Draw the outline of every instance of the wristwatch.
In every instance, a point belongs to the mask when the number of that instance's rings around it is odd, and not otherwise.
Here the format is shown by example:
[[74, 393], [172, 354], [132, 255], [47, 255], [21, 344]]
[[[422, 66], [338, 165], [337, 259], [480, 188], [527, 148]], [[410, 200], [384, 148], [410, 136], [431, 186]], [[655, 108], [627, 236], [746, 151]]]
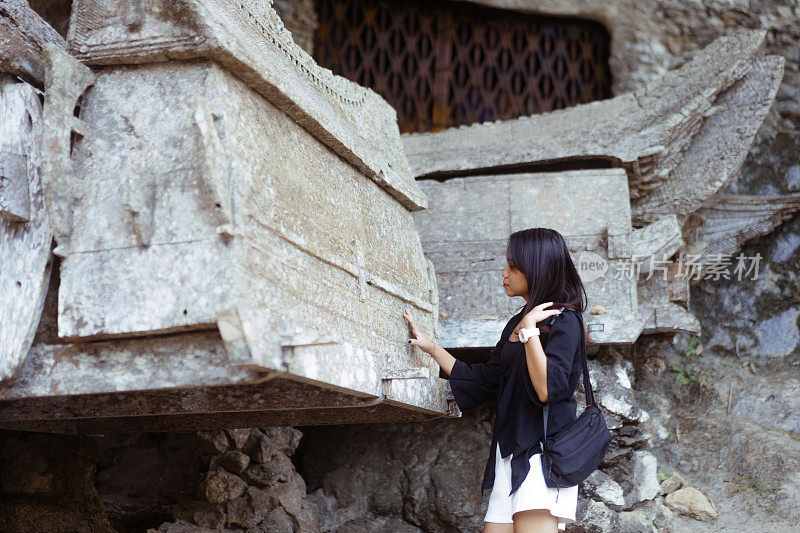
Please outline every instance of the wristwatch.
[[535, 327], [529, 328], [521, 328], [518, 333], [519, 338], [521, 343], [526, 343], [532, 336], [540, 334], [539, 328]]

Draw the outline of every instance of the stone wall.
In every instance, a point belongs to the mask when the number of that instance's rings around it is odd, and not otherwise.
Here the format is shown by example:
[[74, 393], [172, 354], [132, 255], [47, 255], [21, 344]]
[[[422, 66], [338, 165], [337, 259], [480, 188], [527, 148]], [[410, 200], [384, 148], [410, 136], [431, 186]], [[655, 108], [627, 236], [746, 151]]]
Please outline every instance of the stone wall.
[[173, 533], [187, 530], [187, 524], [212, 530], [288, 533], [295, 531], [312, 532], [319, 531], [317, 511], [315, 506], [306, 500], [306, 484], [296, 471], [290, 457], [295, 451], [303, 434], [294, 428], [252, 428], [199, 432], [200, 451], [208, 460], [208, 469], [199, 483], [195, 497], [177, 504], [172, 508], [177, 521], [163, 524], [155, 531]]
[[[304, 437], [297, 455], [298, 469], [308, 485], [309, 498], [319, 509], [322, 531], [377, 532], [391, 524], [393, 531], [426, 532], [477, 531], [482, 528], [490, 491], [481, 494], [480, 485], [489, 452], [495, 403], [491, 402], [467, 412], [460, 419], [433, 421], [422, 424], [383, 424], [304, 428]], [[646, 424], [650, 415], [639, 408], [633, 385], [633, 364], [612, 348], [602, 348], [591, 365], [591, 378], [597, 399], [603, 407], [614, 439], [600, 468], [579, 489], [578, 523], [568, 527], [568, 531], [611, 531], [626, 527], [630, 531], [648, 531], [669, 525], [675, 513], [665, 505], [657, 473], [657, 458], [647, 449], [653, 428]], [[580, 384], [576, 396], [580, 408], [584, 403]]]

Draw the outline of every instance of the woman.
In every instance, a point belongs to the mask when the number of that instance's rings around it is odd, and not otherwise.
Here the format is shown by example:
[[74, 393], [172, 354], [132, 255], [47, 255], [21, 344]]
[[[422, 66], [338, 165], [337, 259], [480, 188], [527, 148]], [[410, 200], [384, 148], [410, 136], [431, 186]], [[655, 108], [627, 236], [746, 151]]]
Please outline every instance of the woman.
[[556, 532], [575, 520], [578, 487], [550, 488], [545, 485], [540, 461], [543, 432], [543, 405], [549, 404], [548, 435], [555, 433], [575, 419], [577, 407], [574, 392], [581, 375], [581, 336], [585, 336], [582, 314], [586, 307], [586, 293], [562, 235], [549, 228], [531, 228], [513, 233], [509, 236], [506, 253], [506, 265], [502, 272], [503, 284], [507, 296], [524, 298], [527, 304], [508, 321], [488, 361], [470, 366], [454, 357], [419, 331], [407, 308], [403, 316], [409, 323], [413, 338], [408, 341], [432, 356], [448, 375], [455, 400], [461, 410], [481, 405], [493, 398], [497, 399], [492, 445], [481, 490], [492, 489], [485, 519], [484, 533], [538, 532]]

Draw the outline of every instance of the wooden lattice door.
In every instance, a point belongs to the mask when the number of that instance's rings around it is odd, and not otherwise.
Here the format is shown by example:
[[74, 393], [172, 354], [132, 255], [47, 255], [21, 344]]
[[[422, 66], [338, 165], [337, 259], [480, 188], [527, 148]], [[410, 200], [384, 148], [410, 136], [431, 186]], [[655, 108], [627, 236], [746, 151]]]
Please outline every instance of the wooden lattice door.
[[317, 0], [318, 25], [314, 46], [316, 61], [334, 72], [375, 90], [396, 109], [401, 132], [435, 131], [454, 126], [540, 113], [610, 97], [611, 78], [608, 66], [609, 33], [597, 22], [526, 14], [443, 0]]

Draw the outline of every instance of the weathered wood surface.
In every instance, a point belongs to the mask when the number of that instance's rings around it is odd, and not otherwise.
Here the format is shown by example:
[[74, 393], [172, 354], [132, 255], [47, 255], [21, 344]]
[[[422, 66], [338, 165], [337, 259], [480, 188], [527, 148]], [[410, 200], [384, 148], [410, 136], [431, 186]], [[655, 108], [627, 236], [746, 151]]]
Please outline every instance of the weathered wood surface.
[[721, 189], [737, 175], [751, 147], [755, 137], [773, 102], [783, 76], [784, 60], [782, 56], [771, 55], [752, 60], [749, 72], [719, 96], [715, 102], [716, 111], [707, 118], [697, 134], [683, 152], [677, 165], [669, 174], [667, 178], [646, 196], [632, 200], [633, 222], [650, 222], [670, 214], [677, 214], [682, 222], [710, 197]]
[[77, 103], [88, 86], [94, 82], [94, 75], [89, 68], [83, 65], [57, 46], [46, 42], [43, 46], [44, 61], [46, 72], [46, 85], [41, 146], [42, 154], [42, 165], [41, 170], [47, 213], [57, 244], [52, 253], [64, 258], [70, 249], [74, 211], [79, 194], [79, 181], [73, 172], [71, 154], [73, 146], [80, 138], [88, 135], [88, 129], [83, 121], [73, 115]]
[[230, 308], [234, 270], [229, 259], [229, 251], [218, 238], [211, 237], [179, 243], [161, 243], [148, 247], [138, 246], [88, 251], [81, 249], [68, 254], [61, 264], [59, 329], [59, 336], [65, 339], [86, 340], [179, 332], [187, 330], [213, 328], [216, 324], [216, 310]]
[[239, 2], [232, 0], [131, 0], [115, 3], [104, 3], [91, 0], [75, 0], [67, 39], [69, 49], [76, 57], [90, 65], [110, 65], [165, 61], [176, 59], [211, 58], [252, 87], [392, 195], [409, 210], [425, 209], [426, 201], [410, 173], [400, 140], [395, 111], [377, 94], [321, 67], [295, 43], [269, 2]]
[[[0, 427], [8, 427], [5, 422], [33, 420], [72, 420], [76, 418], [181, 415], [186, 418], [237, 413], [254, 415], [303, 409], [308, 416], [325, 416], [328, 423], [348, 423], [355, 417], [348, 407], [376, 408], [381, 405], [401, 407], [431, 417], [445, 412], [452, 416], [459, 415], [448, 410], [446, 395], [447, 389], [440, 378], [424, 375], [400, 379], [376, 379], [378, 386], [374, 394], [361, 393], [328, 384], [322, 386], [314, 380], [277, 371], [267, 371], [233, 365], [226, 355], [227, 348], [219, 333], [209, 331], [192, 334], [62, 345], [35, 344], [15, 380], [0, 384]], [[339, 365], [351, 372], [359, 371], [353, 363], [339, 361]], [[123, 429], [124, 424], [118, 424], [116, 430]]]
[[677, 252], [685, 244], [682, 235], [682, 231], [675, 214], [666, 216], [647, 226], [633, 231], [631, 235], [630, 245], [632, 258], [638, 263], [640, 272], [647, 273], [654, 267], [658, 267], [658, 260], [667, 260]]
[[[437, 175], [455, 175], [459, 173], [540, 163], [604, 159], [624, 168], [628, 173], [631, 198], [645, 196], [659, 185], [683, 159], [683, 155], [705, 123], [706, 117], [714, 114], [717, 96], [743, 77], [753, 67], [753, 58], [763, 43], [767, 31], [742, 29], [719, 38], [697, 53], [691, 61], [637, 91], [544, 114], [450, 129], [434, 133], [406, 134], [401, 137], [414, 176]], [[769, 90], [762, 86], [763, 92], [756, 94], [758, 102], [768, 99]], [[756, 129], [762, 119], [755, 116], [740, 117], [755, 122]]]
[[[0, 155], [0, 218], [13, 222], [28, 222], [30, 218], [30, 195], [27, 171], [27, 156], [21, 153], [17, 153], [12, 147], [2, 145], [7, 145], [9, 141], [16, 140], [15, 132], [9, 132], [11, 124], [10, 117], [0, 115]], [[0, 108], [0, 113], [6, 114], [7, 109]]]
[[800, 193], [777, 195], [747, 195], [717, 194], [713, 196], [694, 214], [696, 227], [689, 231], [693, 242], [703, 247], [703, 252], [699, 260], [700, 264], [707, 265], [719, 262], [723, 255], [732, 256], [740, 251], [745, 242], [750, 239], [767, 234], [783, 222], [793, 217], [800, 208]]
[[652, 276], [643, 276], [638, 283], [639, 308], [650, 312], [649, 317], [643, 329], [641, 334], [681, 332], [698, 335], [702, 332], [699, 320], [689, 310], [689, 287], [690, 281], [688, 277], [675, 275], [677, 264], [673, 263], [666, 272], [652, 272]]
[[28, 84], [6, 74], [0, 74], [0, 381], [14, 376], [19, 366], [28, 354], [43, 308], [51, 271], [50, 251], [53, 235], [46, 213], [42, 188], [40, 138], [42, 127], [42, 109], [36, 90]]
[[680, 331], [698, 335], [701, 331], [700, 321], [689, 311], [690, 289], [690, 280], [687, 274], [681, 270], [685, 265], [679, 264], [680, 254], [692, 247], [683, 240], [683, 231], [678, 222], [677, 216], [673, 214], [635, 231], [632, 239], [634, 252], [637, 259], [637, 290], [638, 306], [648, 317], [641, 334], [676, 332]]
[[[440, 344], [446, 347], [494, 347], [507, 319], [525, 300], [509, 299], [502, 287], [501, 272], [505, 265], [505, 249], [509, 234], [520, 229], [543, 226], [555, 229], [564, 236], [577, 267], [581, 261], [600, 259], [608, 269], [602, 276], [585, 283], [590, 308], [601, 304], [609, 313], [599, 315], [587, 314], [586, 323], [593, 341], [599, 343], [631, 343], [637, 338], [648, 316], [640, 313], [637, 307], [636, 280], [619, 274], [631, 257], [631, 233], [627, 177], [621, 168], [547, 173], [533, 173], [455, 178], [442, 182], [435, 180], [420, 180], [420, 186], [430, 199], [429, 209], [413, 214], [426, 254], [434, 264], [440, 295]], [[616, 243], [616, 255], [609, 257], [609, 242]]]
[[[392, 196], [239, 79], [209, 59], [189, 62], [152, 63], [99, 69], [95, 83], [82, 99], [80, 119], [89, 132], [73, 146], [71, 165], [82, 178], [67, 200], [74, 201], [68, 253], [62, 262], [58, 327], [60, 337], [72, 340], [95, 340], [220, 327], [231, 364], [247, 368], [285, 372], [293, 377], [354, 394], [391, 397], [413, 409], [437, 403], [444, 381], [430, 376], [438, 369], [419, 350], [409, 346], [401, 308], [408, 303], [422, 328], [434, 332], [437, 301], [436, 281], [430, 262], [425, 258], [411, 213]], [[423, 373], [411, 378], [403, 373], [415, 369]]]
[[[187, 413], [138, 415], [118, 417], [106, 417], [100, 416], [70, 419], [29, 420], [19, 421], [0, 421], [0, 429], [86, 435], [106, 435], [110, 433], [137, 433], [154, 431], [169, 432], [180, 432], [218, 429], [342, 424], [365, 423], [401, 423], [422, 422], [443, 417], [443, 415], [391, 405], [388, 401], [375, 404], [360, 404], [352, 406], [321, 407], [312, 409], [298, 408], [267, 410], [247, 410], [207, 413]], [[445, 417], [456, 416], [451, 409]], [[114, 398], [124, 403], [127, 398]], [[292, 381], [291, 388], [296, 389], [297, 385]], [[149, 390], [138, 395], [150, 395]]]
[[16, 380], [0, 384], [0, 400], [63, 396], [97, 393], [108, 393], [154, 389], [167, 389], [254, 383], [269, 377], [269, 373], [230, 365], [225, 348], [216, 330], [189, 334], [135, 339], [120, 339], [91, 343], [61, 344], [33, 344], [27, 358], [20, 368]]
[[[41, 106], [33, 101], [37, 96], [30, 86], [20, 83], [12, 75], [0, 73], [0, 218], [10, 222], [30, 222], [31, 210], [28, 169], [28, 153], [33, 149], [38, 150], [36, 134], [41, 130]], [[34, 120], [34, 113], [37, 131], [33, 132]]]
[[65, 51], [66, 47], [66, 41], [33, 10], [29, 6], [27, 0], [0, 0], [0, 71], [15, 75], [39, 88], [44, 87], [45, 77], [42, 49], [43, 43], [51, 43]]

